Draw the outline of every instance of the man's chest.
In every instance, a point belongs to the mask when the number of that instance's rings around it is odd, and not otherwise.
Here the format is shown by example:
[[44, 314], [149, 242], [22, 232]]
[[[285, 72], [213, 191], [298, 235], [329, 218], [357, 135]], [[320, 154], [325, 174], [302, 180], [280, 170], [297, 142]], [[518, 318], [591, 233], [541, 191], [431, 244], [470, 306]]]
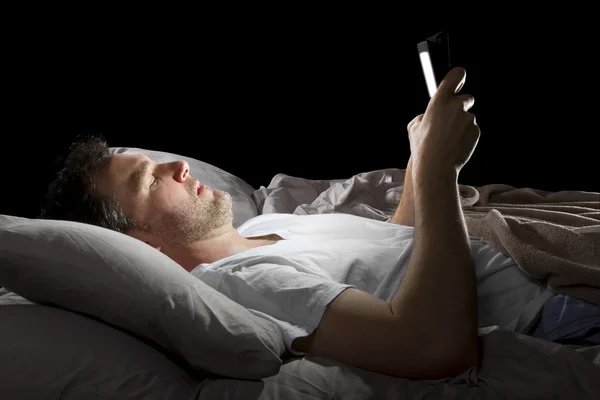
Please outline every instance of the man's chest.
[[393, 271], [402, 269], [407, 264], [410, 255], [411, 241], [397, 241], [393, 243], [383, 240], [371, 240], [339, 238], [328, 236], [314, 235], [310, 237], [295, 236], [291, 239], [278, 242], [276, 246], [270, 246], [269, 253], [280, 256], [289, 261], [289, 265], [301, 272], [316, 275], [339, 282], [353, 285], [362, 290], [373, 293], [384, 279]]

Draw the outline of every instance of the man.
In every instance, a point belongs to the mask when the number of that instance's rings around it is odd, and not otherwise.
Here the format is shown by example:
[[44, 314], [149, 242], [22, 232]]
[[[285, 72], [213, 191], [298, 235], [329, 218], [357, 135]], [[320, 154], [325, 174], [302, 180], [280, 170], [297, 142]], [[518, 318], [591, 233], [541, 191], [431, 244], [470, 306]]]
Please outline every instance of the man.
[[[388, 375], [418, 379], [435, 379], [456, 375], [479, 363], [476, 275], [472, 240], [468, 236], [460, 204], [457, 180], [460, 170], [468, 161], [478, 142], [479, 130], [473, 115], [468, 112], [475, 100], [469, 94], [458, 94], [466, 78], [465, 69], [457, 68], [448, 73], [423, 115], [416, 117], [408, 126], [411, 151], [402, 199], [390, 223], [346, 215], [295, 216], [274, 214], [256, 217], [237, 229], [232, 228], [232, 200], [227, 193], [210, 189], [192, 177], [185, 161], [157, 165], [147, 157], [121, 154], [108, 156], [105, 142], [96, 140], [74, 147], [64, 169], [49, 190], [48, 203], [40, 217], [68, 219], [98, 225], [130, 235], [151, 245], [171, 258], [193, 274], [259, 315], [276, 322], [281, 331], [288, 350], [299, 355], [309, 353]], [[501, 256], [496, 253], [489, 256], [487, 262]]]

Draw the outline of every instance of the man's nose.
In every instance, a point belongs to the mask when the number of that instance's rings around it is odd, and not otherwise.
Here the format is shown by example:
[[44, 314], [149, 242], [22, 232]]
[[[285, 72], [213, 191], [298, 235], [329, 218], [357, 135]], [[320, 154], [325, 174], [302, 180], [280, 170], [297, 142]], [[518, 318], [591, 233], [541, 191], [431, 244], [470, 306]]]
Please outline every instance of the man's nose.
[[190, 172], [190, 168], [188, 163], [184, 160], [180, 160], [173, 163], [174, 167], [174, 179], [180, 182], [184, 182], [188, 177]]

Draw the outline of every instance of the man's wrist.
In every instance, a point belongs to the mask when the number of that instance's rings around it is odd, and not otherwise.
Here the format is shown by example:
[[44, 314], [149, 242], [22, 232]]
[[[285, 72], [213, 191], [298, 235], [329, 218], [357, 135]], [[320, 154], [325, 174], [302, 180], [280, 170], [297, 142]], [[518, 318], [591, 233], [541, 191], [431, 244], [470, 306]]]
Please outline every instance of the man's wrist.
[[432, 185], [446, 184], [450, 183], [454, 184], [458, 184], [458, 172], [456, 168], [443, 166], [439, 164], [420, 165], [418, 164], [413, 166], [412, 172], [414, 185], [420, 187]]

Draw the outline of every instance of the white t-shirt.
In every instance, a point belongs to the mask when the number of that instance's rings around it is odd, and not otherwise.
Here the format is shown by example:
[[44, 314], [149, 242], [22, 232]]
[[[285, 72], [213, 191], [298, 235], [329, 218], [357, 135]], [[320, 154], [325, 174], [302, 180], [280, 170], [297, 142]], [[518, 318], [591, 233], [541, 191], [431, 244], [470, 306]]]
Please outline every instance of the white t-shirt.
[[[237, 228], [241, 236], [248, 237], [276, 234], [284, 239], [275, 244], [254, 248], [209, 264], [202, 264], [191, 271], [193, 275], [261, 317], [273, 321], [281, 331], [287, 349], [290, 351], [293, 339], [311, 334], [319, 324], [327, 305], [347, 288], [354, 287], [389, 302], [394, 298], [402, 281], [412, 250], [413, 228], [346, 214], [295, 215], [289, 214], [264, 214], [251, 219]], [[513, 261], [480, 240], [472, 238], [471, 251], [475, 265], [478, 284], [478, 327], [497, 325], [522, 332], [530, 328], [545, 301], [552, 296], [543, 282], [531, 279]]]

